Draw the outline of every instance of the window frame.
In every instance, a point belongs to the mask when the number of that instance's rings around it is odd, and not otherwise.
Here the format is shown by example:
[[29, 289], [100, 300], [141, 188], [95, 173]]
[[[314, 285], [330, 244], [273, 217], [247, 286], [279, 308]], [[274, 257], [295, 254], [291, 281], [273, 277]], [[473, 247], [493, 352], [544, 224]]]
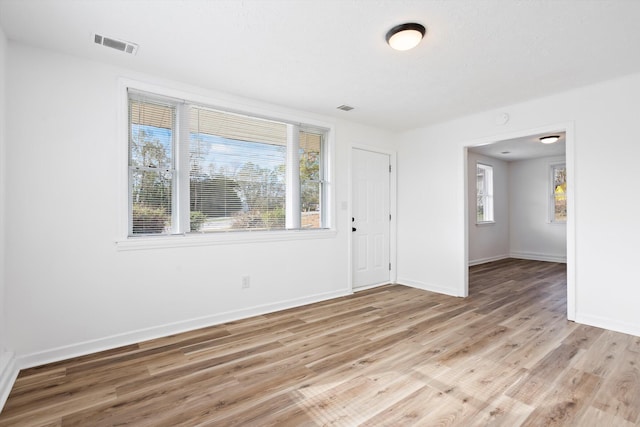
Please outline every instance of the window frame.
[[[475, 211], [476, 211], [475, 219], [476, 225], [495, 224], [494, 182], [494, 166], [480, 162], [476, 162], [476, 207]], [[486, 171], [490, 171], [490, 175], [489, 180], [485, 179], [483, 183], [484, 191], [483, 197], [485, 210], [483, 212], [483, 218], [486, 218], [490, 213], [490, 219], [478, 220], [479, 212], [479, 205], [478, 201], [479, 197], [477, 183], [478, 169], [482, 168], [485, 170], [485, 177], [487, 176]], [[486, 209], [487, 205], [490, 209]], [[490, 180], [490, 186], [488, 183]]]
[[[549, 164], [548, 181], [547, 185], [548, 197], [548, 224], [565, 225], [567, 222], [568, 213], [565, 220], [556, 220], [555, 215], [556, 202], [555, 191], [555, 170], [564, 168], [565, 172], [565, 184], [567, 179], [566, 168], [567, 170], [566, 162], [555, 162]], [[568, 197], [565, 191], [565, 201], [568, 208]]]
[[[115, 240], [118, 250], [131, 250], [170, 247], [196, 246], [250, 242], [299, 240], [336, 237], [333, 182], [334, 178], [334, 143], [335, 128], [334, 124], [295, 114], [290, 111], [267, 105], [263, 108], [239, 102], [219, 99], [129, 79], [121, 78], [118, 82], [119, 101], [118, 120], [120, 179], [118, 195], [119, 217], [119, 231]], [[323, 199], [321, 210], [324, 228], [307, 228], [276, 230], [256, 230], [210, 233], [198, 233], [178, 232], [170, 234], [130, 236], [131, 224], [130, 218], [131, 204], [129, 153], [129, 90], [148, 94], [153, 97], [164, 98], [177, 103], [179, 109], [186, 109], [190, 105], [202, 106], [207, 108], [300, 126], [307, 131], [321, 130], [325, 132], [322, 148], [323, 173], [321, 190]], [[185, 192], [184, 187], [189, 185], [189, 169], [183, 166], [189, 162], [189, 158], [176, 150], [188, 149], [188, 144], [178, 144], [174, 143], [175, 167], [178, 175], [187, 175], [177, 180], [178, 187], [174, 193], [175, 197], [181, 197], [175, 193]], [[174, 231], [178, 230], [178, 222], [181, 222], [179, 230], [188, 230], [189, 205], [184, 203], [175, 203], [182, 212], [173, 212], [178, 218], [174, 223]], [[178, 111], [176, 139], [185, 138], [184, 132], [190, 132], [187, 125], [188, 116]]]

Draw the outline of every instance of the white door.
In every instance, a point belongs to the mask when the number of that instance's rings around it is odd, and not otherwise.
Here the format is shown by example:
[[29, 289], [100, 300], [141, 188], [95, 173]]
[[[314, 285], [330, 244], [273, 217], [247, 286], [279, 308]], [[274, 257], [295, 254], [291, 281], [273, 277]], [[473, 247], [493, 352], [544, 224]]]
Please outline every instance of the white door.
[[390, 155], [353, 148], [352, 153], [352, 183], [353, 187], [352, 202], [352, 248], [353, 288], [362, 288], [380, 284], [389, 283], [390, 277]]

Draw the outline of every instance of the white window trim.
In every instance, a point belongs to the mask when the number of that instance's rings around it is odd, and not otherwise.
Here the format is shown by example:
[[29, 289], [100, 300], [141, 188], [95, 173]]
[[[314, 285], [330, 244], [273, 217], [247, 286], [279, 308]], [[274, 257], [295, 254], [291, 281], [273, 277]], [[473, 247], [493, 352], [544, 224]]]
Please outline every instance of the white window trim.
[[[555, 193], [554, 195], [555, 179], [554, 172], [556, 168], [560, 167], [564, 167], [566, 170], [566, 162], [562, 161], [563, 162], [557, 162], [549, 163], [548, 172], [547, 194], [548, 206], [548, 214], [547, 223], [553, 225], [566, 225], [568, 221], [559, 221], [555, 220]], [[567, 200], [568, 203], [568, 197]]]
[[[303, 116], [291, 111], [283, 111], [275, 107], [271, 110], [233, 101], [223, 100], [121, 77], [118, 81], [118, 154], [117, 158], [120, 170], [118, 184], [118, 201], [119, 223], [115, 243], [118, 250], [132, 250], [216, 245], [225, 244], [331, 238], [336, 237], [335, 216], [334, 168], [335, 156], [335, 128], [334, 124]], [[324, 154], [326, 158], [324, 170], [324, 181], [323, 188], [325, 205], [323, 211], [325, 229], [301, 229], [277, 231], [231, 231], [222, 233], [200, 234], [179, 234], [145, 237], [129, 237], [129, 202], [128, 131], [128, 89], [151, 93], [156, 95], [188, 101], [189, 103], [200, 104], [226, 111], [233, 112], [290, 123], [299, 123], [328, 130], [324, 143]]]
[[491, 168], [491, 194], [486, 195], [491, 198], [491, 215], [492, 219], [488, 220], [478, 221], [477, 189], [476, 186], [476, 208], [475, 210], [476, 226], [480, 226], [489, 225], [495, 224], [495, 208], [494, 191], [494, 187], [495, 187], [493, 183], [494, 179], [494, 166], [489, 164], [480, 162], [476, 162], [476, 171], [477, 171], [478, 166], [482, 166], [486, 167]]

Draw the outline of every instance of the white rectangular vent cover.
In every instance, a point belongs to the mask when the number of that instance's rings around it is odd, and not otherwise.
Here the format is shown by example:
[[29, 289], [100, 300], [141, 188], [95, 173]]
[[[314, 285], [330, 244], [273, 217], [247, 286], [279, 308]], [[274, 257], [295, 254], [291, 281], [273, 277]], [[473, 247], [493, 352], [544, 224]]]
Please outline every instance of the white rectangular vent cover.
[[138, 45], [134, 43], [128, 42], [126, 41], [104, 36], [98, 34], [94, 34], [94, 42], [97, 44], [112, 48], [126, 53], [135, 55], [137, 53]]

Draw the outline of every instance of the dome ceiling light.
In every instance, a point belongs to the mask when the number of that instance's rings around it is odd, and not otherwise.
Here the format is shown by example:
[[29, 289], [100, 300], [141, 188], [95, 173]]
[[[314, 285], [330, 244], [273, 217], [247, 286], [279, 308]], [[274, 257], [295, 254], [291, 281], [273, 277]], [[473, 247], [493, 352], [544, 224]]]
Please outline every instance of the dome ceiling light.
[[423, 25], [416, 23], [403, 23], [405, 24], [397, 25], [389, 30], [386, 35], [386, 41], [394, 50], [404, 51], [412, 49], [418, 45], [426, 33], [426, 29]]
[[554, 143], [560, 139], [560, 136], [556, 135], [550, 135], [548, 136], [540, 137], [539, 140], [541, 143], [546, 144], [550, 144]]

